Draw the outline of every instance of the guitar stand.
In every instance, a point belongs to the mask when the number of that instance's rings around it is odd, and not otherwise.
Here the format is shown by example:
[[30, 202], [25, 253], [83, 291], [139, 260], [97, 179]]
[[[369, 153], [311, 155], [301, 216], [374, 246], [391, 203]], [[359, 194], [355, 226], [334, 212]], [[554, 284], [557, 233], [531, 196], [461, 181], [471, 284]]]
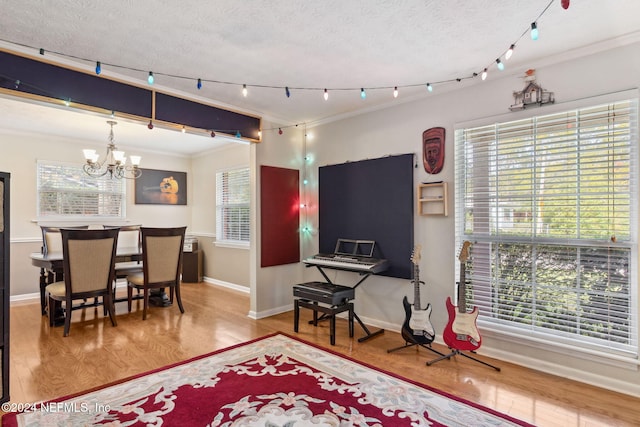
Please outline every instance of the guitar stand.
[[405, 342], [406, 343], [402, 346], [397, 347], [390, 349], [387, 350], [387, 353], [391, 353], [397, 351], [407, 348], [410, 348], [416, 346], [420, 346], [441, 356], [446, 357], [444, 354], [432, 348], [430, 344], [423, 344], [419, 343]]
[[453, 357], [457, 355], [463, 356], [467, 358], [494, 369], [498, 372], [502, 370], [498, 367], [490, 364], [479, 359], [464, 353], [461, 351], [456, 349], [452, 349], [452, 352], [446, 355], [442, 354], [441, 357], [426, 362], [426, 366], [430, 366], [435, 363], [445, 359], [449, 359], [449, 360]]

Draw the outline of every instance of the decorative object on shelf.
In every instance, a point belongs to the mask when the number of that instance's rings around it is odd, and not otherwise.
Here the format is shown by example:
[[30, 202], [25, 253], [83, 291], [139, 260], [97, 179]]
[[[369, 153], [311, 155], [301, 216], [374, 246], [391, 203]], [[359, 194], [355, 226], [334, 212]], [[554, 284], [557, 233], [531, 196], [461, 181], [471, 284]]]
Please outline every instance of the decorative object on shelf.
[[521, 91], [514, 91], [513, 94], [515, 103], [510, 106], [510, 111], [518, 111], [524, 109], [528, 106], [540, 106], [546, 104], [555, 102], [554, 93], [544, 90], [541, 86], [536, 83], [535, 73], [535, 69], [530, 69], [525, 72], [524, 79], [526, 83], [524, 89]]
[[444, 162], [445, 148], [445, 129], [442, 127], [435, 127], [424, 131], [422, 135], [423, 155], [423, 163], [426, 172], [430, 174], [437, 174], [442, 170]]
[[135, 181], [135, 204], [156, 204], [183, 205], [187, 205], [187, 176], [186, 172], [146, 169], [138, 169], [142, 174], [142, 178]]
[[110, 126], [109, 142], [107, 146], [107, 151], [105, 159], [100, 163], [99, 156], [95, 150], [89, 149], [83, 149], [83, 152], [87, 163], [83, 167], [84, 171], [89, 175], [95, 177], [100, 177], [108, 174], [112, 178], [118, 178], [135, 179], [141, 177], [141, 170], [139, 166], [141, 160], [141, 156], [130, 156], [131, 165], [127, 165], [126, 162], [125, 152], [118, 150], [114, 143], [114, 139], [113, 126], [118, 123], [112, 120], [106, 121]]

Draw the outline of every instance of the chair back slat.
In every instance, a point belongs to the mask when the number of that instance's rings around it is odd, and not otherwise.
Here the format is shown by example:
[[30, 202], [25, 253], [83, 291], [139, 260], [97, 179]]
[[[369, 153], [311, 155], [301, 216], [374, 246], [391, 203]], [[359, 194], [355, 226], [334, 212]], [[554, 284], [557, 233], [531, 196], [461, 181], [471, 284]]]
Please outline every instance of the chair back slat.
[[146, 245], [148, 268], [148, 283], [155, 283], [171, 281], [175, 281], [178, 276], [183, 242], [183, 237], [179, 235], [174, 236], [146, 236], [147, 240]]
[[109, 289], [114, 279], [114, 267], [118, 235], [118, 229], [101, 229], [89, 230], [61, 229], [63, 250], [65, 286], [67, 296], [73, 299], [74, 295], [87, 293]]
[[103, 289], [109, 282], [111, 271], [111, 259], [113, 250], [114, 238], [107, 239], [87, 240], [69, 240], [68, 255], [70, 263], [70, 271], [71, 293], [88, 292]]

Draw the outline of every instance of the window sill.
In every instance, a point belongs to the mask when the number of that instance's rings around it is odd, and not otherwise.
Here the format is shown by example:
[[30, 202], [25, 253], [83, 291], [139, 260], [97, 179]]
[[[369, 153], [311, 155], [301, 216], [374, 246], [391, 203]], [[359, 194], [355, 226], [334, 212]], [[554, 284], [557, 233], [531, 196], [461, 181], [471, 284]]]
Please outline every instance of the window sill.
[[219, 240], [221, 241], [216, 241], [214, 242], [214, 246], [224, 248], [240, 249], [249, 250], [250, 248], [250, 243], [248, 242], [231, 241], [225, 240]]

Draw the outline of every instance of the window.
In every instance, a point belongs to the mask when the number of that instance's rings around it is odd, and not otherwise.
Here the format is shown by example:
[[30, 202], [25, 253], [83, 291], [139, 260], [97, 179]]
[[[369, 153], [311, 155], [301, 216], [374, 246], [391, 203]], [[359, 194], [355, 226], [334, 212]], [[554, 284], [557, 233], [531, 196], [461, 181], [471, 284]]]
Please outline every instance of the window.
[[228, 243], [237, 244], [248, 245], [250, 240], [250, 197], [249, 168], [240, 168], [216, 173], [216, 227], [217, 241]]
[[482, 327], [534, 340], [581, 348], [590, 353], [616, 355], [623, 358], [637, 357], [637, 242], [638, 100], [629, 100], [514, 121], [456, 130], [456, 237], [459, 242], [472, 241], [470, 262], [465, 266], [471, 286], [467, 287], [467, 304], [478, 307]]
[[106, 176], [98, 178], [91, 177], [84, 172], [81, 165], [47, 161], [37, 161], [37, 189], [38, 195], [37, 214], [39, 219], [91, 217], [123, 218], [125, 214], [126, 193], [124, 180], [110, 178]]

